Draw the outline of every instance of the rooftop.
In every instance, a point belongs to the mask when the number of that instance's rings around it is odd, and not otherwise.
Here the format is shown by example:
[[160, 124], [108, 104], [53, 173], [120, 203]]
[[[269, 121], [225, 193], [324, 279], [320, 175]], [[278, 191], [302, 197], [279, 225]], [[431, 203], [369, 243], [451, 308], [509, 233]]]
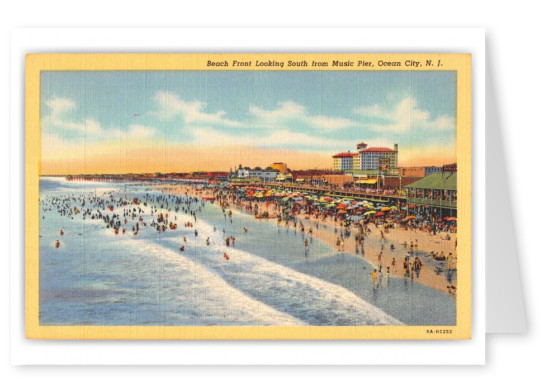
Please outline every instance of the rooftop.
[[337, 154], [331, 157], [334, 157], [332, 158], [347, 157], [353, 157], [359, 155], [356, 153], [340, 153], [338, 154]]
[[433, 189], [452, 190], [457, 190], [457, 173], [437, 173], [429, 175], [423, 178], [403, 187], [407, 188]]
[[393, 149], [377, 147], [373, 147], [371, 148], [370, 148], [360, 151], [360, 153], [377, 152], [398, 152], [394, 150]]

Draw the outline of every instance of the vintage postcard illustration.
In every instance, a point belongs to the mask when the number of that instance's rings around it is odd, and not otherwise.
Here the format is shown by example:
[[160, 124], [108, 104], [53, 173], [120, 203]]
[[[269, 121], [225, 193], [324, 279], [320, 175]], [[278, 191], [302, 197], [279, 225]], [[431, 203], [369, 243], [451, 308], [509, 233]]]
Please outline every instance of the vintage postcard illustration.
[[469, 54], [294, 54], [29, 54], [26, 63], [26, 333], [28, 338], [59, 339], [469, 339], [471, 334], [471, 59]]

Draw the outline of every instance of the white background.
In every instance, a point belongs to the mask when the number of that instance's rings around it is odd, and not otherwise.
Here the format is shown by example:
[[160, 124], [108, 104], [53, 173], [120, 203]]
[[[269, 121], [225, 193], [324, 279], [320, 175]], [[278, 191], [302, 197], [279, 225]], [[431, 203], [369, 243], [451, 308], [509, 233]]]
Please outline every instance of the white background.
[[[550, 34], [546, 11], [528, 1], [510, 6], [502, 4], [495, 8], [478, 1], [463, 1], [459, 3], [392, 1], [388, 5], [347, 2], [337, 7], [333, 1], [325, 5], [321, 1], [301, 6], [295, 1], [267, 2], [262, 8], [259, 2], [248, 2], [239, 7], [236, 1], [221, 3], [209, 2], [203, 7], [175, 2], [133, 2], [117, 5], [112, 1], [78, 2], [19, 2], [6, 5], [0, 14], [2, 33], [0, 109], [3, 128], [0, 155], [2, 167], [8, 167], [9, 161], [9, 36], [11, 27], [78, 27], [82, 26], [127, 27], [247, 26], [368, 27], [485, 27], [487, 32], [487, 62], [493, 73], [505, 151], [510, 161], [507, 168], [512, 185], [513, 212], [521, 261], [521, 269], [528, 319], [529, 334], [518, 336], [489, 336], [487, 340], [487, 365], [483, 367], [460, 367], [264, 368], [147, 368], [117, 367], [104, 368], [14, 367], [9, 365], [8, 271], [3, 267], [1, 276], [2, 298], [1, 342], [3, 381], [9, 382], [8, 389], [44, 388], [49, 389], [107, 389], [124, 388], [145, 389], [169, 387], [181, 388], [211, 386], [228, 388], [269, 387], [343, 389], [347, 387], [423, 389], [462, 389], [466, 387], [519, 388], [545, 380], [548, 372], [549, 324], [549, 251], [542, 246], [548, 236], [546, 232], [545, 196], [549, 188], [545, 178], [550, 125], [545, 120], [548, 116], [550, 77], [548, 68], [550, 57], [547, 42]], [[8, 189], [1, 192], [0, 204], [8, 205]], [[2, 226], [3, 247], [9, 231], [6, 220]]]

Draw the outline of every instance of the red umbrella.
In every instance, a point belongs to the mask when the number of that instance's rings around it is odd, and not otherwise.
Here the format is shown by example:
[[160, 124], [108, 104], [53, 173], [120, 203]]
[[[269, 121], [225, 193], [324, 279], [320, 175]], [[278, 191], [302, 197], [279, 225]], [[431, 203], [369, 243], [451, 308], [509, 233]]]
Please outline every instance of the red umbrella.
[[414, 208], [414, 205], [413, 204], [409, 204], [409, 208], [412, 209]]
[[339, 209], [343, 208], [347, 208], [349, 206], [343, 203], [340, 204], [336, 207]]
[[379, 212], [375, 214], [375, 217], [384, 216], [384, 213], [383, 212]]

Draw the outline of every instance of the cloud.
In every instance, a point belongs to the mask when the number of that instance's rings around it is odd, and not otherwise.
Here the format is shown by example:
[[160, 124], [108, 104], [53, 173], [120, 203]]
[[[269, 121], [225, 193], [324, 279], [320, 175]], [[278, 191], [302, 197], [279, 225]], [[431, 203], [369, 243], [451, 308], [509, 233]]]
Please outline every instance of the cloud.
[[381, 120], [385, 123], [376, 123], [372, 125], [374, 131], [387, 131], [404, 132], [416, 129], [423, 130], [451, 130], [455, 129], [455, 118], [448, 115], [443, 115], [431, 120], [431, 115], [429, 111], [417, 108], [417, 100], [412, 97], [407, 97], [390, 109], [378, 104], [358, 107], [355, 111], [355, 113], [372, 118]]
[[120, 137], [149, 138], [157, 132], [155, 128], [137, 124], [130, 124], [127, 131], [125, 131], [117, 127], [104, 128], [100, 123], [93, 118], [89, 117], [80, 122], [70, 118], [77, 106], [73, 101], [63, 98], [53, 98], [45, 101], [45, 105], [50, 109], [50, 112], [42, 118], [42, 131], [44, 135], [58, 134], [58, 141], [63, 138], [69, 143], [74, 142], [81, 142], [83, 138], [88, 142], [96, 142], [103, 141], [109, 138]]
[[167, 120], [177, 116], [181, 117], [185, 122], [189, 124], [193, 123], [219, 125], [234, 127], [244, 126], [242, 123], [224, 118], [227, 113], [222, 110], [215, 113], [205, 113], [207, 103], [195, 100], [190, 102], [182, 100], [178, 95], [170, 92], [158, 91], [154, 97], [154, 101], [158, 104], [158, 109], [149, 113], [159, 118]]
[[331, 131], [354, 126], [355, 124], [352, 120], [342, 117], [331, 117], [319, 115], [315, 116], [309, 115], [305, 107], [293, 101], [287, 101], [283, 102], [278, 102], [276, 108], [272, 110], [266, 110], [252, 104], [249, 107], [249, 112], [255, 119], [257, 125], [264, 127], [277, 127], [287, 124], [292, 121], [298, 122], [311, 128], [326, 131]]
[[133, 124], [129, 126], [129, 128], [127, 134], [129, 137], [144, 138], [148, 138], [153, 136], [157, 132], [156, 128], [146, 126], [142, 125]]

